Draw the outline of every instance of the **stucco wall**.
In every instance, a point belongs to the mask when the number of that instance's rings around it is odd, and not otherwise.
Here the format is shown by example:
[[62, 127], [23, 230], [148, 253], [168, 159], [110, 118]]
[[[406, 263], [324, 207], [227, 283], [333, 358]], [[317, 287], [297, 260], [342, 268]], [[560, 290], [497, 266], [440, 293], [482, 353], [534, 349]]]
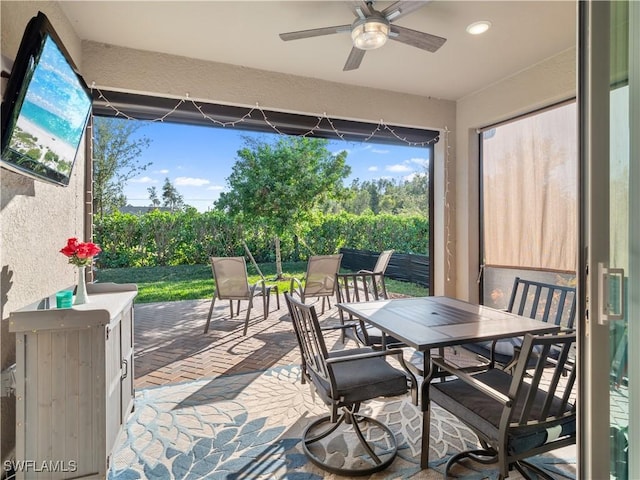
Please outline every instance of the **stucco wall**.
[[[15, 336], [7, 331], [9, 312], [76, 283], [76, 271], [59, 252], [69, 236], [82, 238], [84, 222], [84, 155], [81, 151], [77, 159], [69, 187], [62, 187], [29, 178], [0, 168], [0, 311], [1, 315], [0, 334], [0, 367], [4, 369], [15, 362]], [[29, 20], [40, 10], [46, 14], [77, 64], [81, 62], [81, 44], [68, 21], [56, 4], [48, 2], [1, 2], [1, 53], [12, 62], [15, 57], [25, 28]], [[3, 461], [15, 446], [15, 397], [3, 397], [0, 402], [1, 424], [0, 452]]]
[[456, 268], [451, 270], [455, 276], [456, 296], [462, 299], [477, 302], [478, 298], [479, 246], [479, 168], [478, 136], [476, 129], [515, 117], [576, 96], [577, 58], [576, 48], [572, 48], [564, 52], [489, 87], [459, 100], [457, 104], [455, 182], [455, 225], [451, 243], [456, 252]]

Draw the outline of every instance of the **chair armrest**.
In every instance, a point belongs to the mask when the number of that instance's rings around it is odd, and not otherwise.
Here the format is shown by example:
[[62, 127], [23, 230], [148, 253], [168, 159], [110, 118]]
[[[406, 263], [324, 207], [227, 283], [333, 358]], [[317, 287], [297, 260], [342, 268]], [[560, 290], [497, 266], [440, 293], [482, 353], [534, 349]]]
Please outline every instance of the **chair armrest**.
[[402, 355], [402, 349], [392, 349], [390, 350], [379, 350], [366, 353], [357, 354], [351, 355], [346, 355], [327, 359], [327, 364], [338, 363], [348, 361], [352, 361], [356, 360], [379, 357], [393, 355]]
[[341, 330], [345, 330], [351, 328], [356, 328], [359, 324], [356, 322], [350, 322], [340, 325], [333, 325], [320, 327], [322, 331]]
[[512, 400], [507, 396], [484, 383], [460, 369], [448, 363], [443, 358], [433, 358], [432, 363], [441, 369], [454, 375], [462, 381], [472, 386], [496, 401], [508, 407], [512, 407]]
[[266, 291], [266, 284], [264, 279], [259, 279], [261, 280], [257, 280], [254, 284], [250, 285], [250, 291], [252, 295], [253, 296], [258, 288], [260, 288], [262, 294], [264, 295]]
[[290, 283], [290, 293], [293, 294], [294, 292], [298, 292], [298, 293], [302, 292], [302, 282], [298, 278], [292, 277]]
[[362, 270], [358, 270], [357, 273], [360, 274], [364, 273], [367, 274], [371, 274], [376, 273], [370, 270], [364, 269], [360, 269]]

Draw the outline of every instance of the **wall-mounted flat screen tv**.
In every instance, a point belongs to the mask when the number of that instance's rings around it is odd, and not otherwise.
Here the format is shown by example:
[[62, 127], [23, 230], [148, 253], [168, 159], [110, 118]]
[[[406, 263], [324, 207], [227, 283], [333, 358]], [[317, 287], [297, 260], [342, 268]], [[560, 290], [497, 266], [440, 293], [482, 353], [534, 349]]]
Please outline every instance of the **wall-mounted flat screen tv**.
[[68, 52], [45, 15], [41, 11], [28, 24], [23, 37], [7, 84], [5, 96], [2, 103], [2, 136], [1, 165], [8, 169], [61, 185], [68, 185], [78, 151], [92, 107], [91, 93], [76, 68]]

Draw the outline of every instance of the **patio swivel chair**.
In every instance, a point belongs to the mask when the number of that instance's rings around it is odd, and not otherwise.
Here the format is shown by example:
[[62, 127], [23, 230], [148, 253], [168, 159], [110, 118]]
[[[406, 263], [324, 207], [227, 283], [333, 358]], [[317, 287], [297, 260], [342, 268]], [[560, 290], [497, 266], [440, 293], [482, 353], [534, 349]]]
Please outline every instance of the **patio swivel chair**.
[[[349, 328], [349, 325], [321, 328], [313, 305], [305, 305], [285, 293], [285, 298], [294, 327], [301, 354], [301, 382], [310, 384], [318, 395], [330, 409], [330, 414], [313, 421], [304, 429], [302, 446], [307, 457], [317, 466], [327, 471], [344, 476], [367, 475], [382, 470], [391, 464], [397, 453], [397, 443], [393, 432], [384, 424], [359, 412], [362, 403], [375, 398], [403, 395], [411, 389], [415, 403], [417, 394], [416, 380], [404, 364], [401, 350], [374, 351], [370, 347], [328, 352], [322, 333], [330, 329]], [[395, 356], [403, 369], [395, 368], [385, 360], [389, 356]]]
[[[553, 323], [567, 330], [573, 329], [576, 313], [576, 289], [573, 287], [556, 285], [529, 280], [516, 277], [508, 304], [507, 311], [518, 315]], [[480, 342], [463, 345], [464, 348], [478, 355], [483, 361], [487, 361], [491, 367], [495, 364], [506, 366], [514, 361], [514, 357], [522, 344], [522, 337], [518, 337], [490, 342]]]
[[322, 307], [321, 314], [324, 314], [325, 308], [325, 299], [331, 309], [330, 298], [335, 294], [336, 284], [335, 277], [339, 270], [342, 254], [337, 254], [333, 255], [314, 255], [309, 257], [305, 276], [302, 280], [295, 278], [291, 278], [289, 291], [291, 295], [298, 295], [302, 303], [305, 303], [308, 298], [322, 298]]
[[576, 339], [575, 333], [563, 333], [556, 335], [525, 336], [512, 374], [496, 366], [476, 375], [470, 375], [440, 358], [433, 358], [433, 365], [448, 374], [445, 381], [430, 383], [430, 399], [454, 415], [473, 430], [479, 438], [482, 448], [459, 453], [450, 458], [445, 469], [445, 479], [455, 463], [467, 458], [485, 464], [498, 462], [501, 480], [507, 477], [514, 466], [525, 478], [529, 478], [527, 471], [536, 473], [536, 478], [553, 479], [542, 468], [525, 459], [576, 443], [576, 394], [574, 390], [576, 379], [576, 365], [572, 358]]
[[267, 286], [263, 278], [253, 285], [249, 285], [246, 264], [244, 257], [210, 257], [215, 284], [215, 288], [206, 323], [204, 333], [208, 332], [216, 299], [229, 300], [230, 304], [230, 317], [234, 318], [233, 301], [237, 300], [237, 307], [236, 316], [240, 311], [240, 301], [245, 299], [248, 303], [244, 326], [243, 335], [247, 334], [248, 325], [254, 297], [261, 296], [263, 303], [263, 318], [267, 318], [269, 311], [271, 289], [278, 295], [277, 285]]

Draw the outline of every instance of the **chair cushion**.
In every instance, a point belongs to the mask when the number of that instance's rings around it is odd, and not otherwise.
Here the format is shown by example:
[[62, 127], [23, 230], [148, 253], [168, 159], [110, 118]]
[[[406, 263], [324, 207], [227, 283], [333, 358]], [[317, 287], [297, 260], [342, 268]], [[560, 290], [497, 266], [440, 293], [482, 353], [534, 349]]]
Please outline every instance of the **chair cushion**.
[[[329, 367], [333, 369], [336, 386], [335, 398], [332, 399], [330, 385], [322, 379], [315, 377], [314, 382], [320, 396], [327, 402], [337, 401], [341, 405], [347, 405], [364, 401], [379, 397], [395, 396], [404, 394], [408, 391], [407, 377], [404, 371], [395, 368], [388, 363], [384, 357], [376, 357], [338, 363], [334, 363]], [[364, 353], [375, 352], [370, 348], [360, 348], [328, 353], [330, 358], [339, 357]]]
[[[513, 359], [514, 353], [514, 347], [516, 346], [520, 347], [522, 343], [522, 339], [517, 337], [515, 338], [507, 339], [496, 342], [495, 355], [494, 357], [496, 362], [500, 364], [508, 364]], [[485, 342], [477, 342], [463, 345], [462, 347], [485, 358], [490, 359], [492, 343], [490, 340]]]
[[[463, 381], [458, 379], [445, 382], [435, 382], [430, 385], [430, 391], [431, 399], [463, 421], [491, 443], [498, 441], [499, 426], [504, 406]], [[508, 450], [510, 454], [516, 454], [542, 445], [558, 437], [569, 435], [575, 435], [576, 423], [575, 415], [540, 424], [514, 427], [510, 429], [508, 437]], [[508, 373], [498, 369], [493, 369], [474, 376], [479, 380], [506, 395], [511, 384], [512, 378]], [[544, 392], [541, 391], [532, 408], [532, 418], [537, 418], [544, 400]], [[522, 411], [522, 405], [517, 405], [512, 419], [517, 419]], [[552, 404], [556, 405], [560, 400], [556, 399]]]
[[[382, 331], [376, 327], [369, 326], [366, 328], [369, 345], [376, 346], [382, 346]], [[354, 336], [353, 329], [346, 330], [346, 336], [362, 344], [367, 344], [362, 328], [358, 325]], [[400, 346], [404, 344], [392, 336], [386, 334], [386, 346]]]
[[[496, 341], [494, 352], [494, 359], [498, 364], [507, 365], [513, 360], [516, 349], [520, 349], [523, 342], [523, 337], [513, 337]], [[463, 345], [464, 348], [485, 358], [490, 359], [491, 353], [492, 343], [490, 340], [485, 342], [477, 342]], [[552, 358], [557, 358], [558, 352], [552, 349], [549, 355]], [[534, 352], [540, 352], [541, 348], [538, 345], [534, 348]], [[535, 365], [535, 359], [528, 363], [531, 366]]]

